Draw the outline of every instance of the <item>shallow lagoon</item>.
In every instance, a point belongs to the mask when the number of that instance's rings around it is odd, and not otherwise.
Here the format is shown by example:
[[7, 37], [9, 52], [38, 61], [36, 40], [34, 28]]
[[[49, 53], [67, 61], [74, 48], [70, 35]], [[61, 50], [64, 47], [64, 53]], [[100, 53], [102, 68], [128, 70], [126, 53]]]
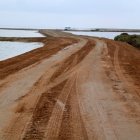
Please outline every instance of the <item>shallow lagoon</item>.
[[0, 37], [46, 37], [40, 33], [36, 30], [10, 30], [0, 29]]
[[[66, 31], [76, 35], [84, 35], [89, 36], [102, 37], [112, 39], [114, 39], [114, 37], [121, 34], [121, 32], [80, 32], [70, 31]], [[136, 34], [140, 35], [140, 33], [131, 33], [133, 32], [127, 34]]]
[[4, 41], [0, 41], [0, 61], [5, 60], [12, 57], [19, 55], [32, 50], [38, 48], [43, 47], [44, 44], [43, 43], [31, 42], [33, 43], [21, 42], [14, 42]]

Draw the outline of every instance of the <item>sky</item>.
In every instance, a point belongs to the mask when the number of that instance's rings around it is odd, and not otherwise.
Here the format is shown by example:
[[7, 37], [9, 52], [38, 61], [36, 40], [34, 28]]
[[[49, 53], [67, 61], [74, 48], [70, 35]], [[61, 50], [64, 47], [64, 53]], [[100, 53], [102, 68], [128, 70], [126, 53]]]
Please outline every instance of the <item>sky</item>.
[[62, 28], [66, 27], [85, 28], [140, 28], [140, 17], [139, 19], [140, 13], [140, 0], [0, 0], [0, 27], [14, 27], [37, 28]]

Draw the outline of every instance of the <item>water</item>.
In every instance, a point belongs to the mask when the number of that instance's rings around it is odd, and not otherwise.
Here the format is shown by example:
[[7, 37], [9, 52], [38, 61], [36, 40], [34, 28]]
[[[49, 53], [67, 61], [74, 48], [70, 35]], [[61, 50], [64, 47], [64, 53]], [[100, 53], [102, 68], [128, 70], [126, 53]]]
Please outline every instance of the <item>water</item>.
[[0, 61], [5, 60], [12, 57], [19, 55], [32, 50], [38, 48], [43, 47], [44, 44], [42, 43], [38, 43], [34, 42], [30, 43], [22, 42], [14, 42], [4, 41], [0, 41]]
[[33, 30], [10, 30], [0, 29], [0, 37], [46, 37], [44, 36], [37, 31]]
[[[114, 37], [121, 34], [121, 32], [79, 32], [71, 31], [73, 32], [69, 31], [65, 31], [68, 32], [69, 32], [76, 35], [84, 35], [89, 36], [102, 37], [112, 39], [114, 39]], [[140, 33], [127, 33], [130, 34], [136, 34], [140, 35]]]

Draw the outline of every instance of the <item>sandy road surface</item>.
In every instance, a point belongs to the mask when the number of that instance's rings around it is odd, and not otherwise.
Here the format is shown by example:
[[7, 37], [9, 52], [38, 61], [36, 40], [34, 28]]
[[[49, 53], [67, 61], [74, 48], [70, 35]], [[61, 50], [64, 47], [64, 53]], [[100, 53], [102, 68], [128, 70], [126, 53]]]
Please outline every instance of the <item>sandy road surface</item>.
[[[0, 81], [0, 139], [5, 140], [69, 140], [127, 140], [140, 140], [140, 94], [139, 85], [134, 83], [140, 81], [139, 76], [134, 76], [129, 73], [129, 69], [125, 69], [123, 64], [130, 63], [127, 59], [121, 59], [125, 57], [118, 52], [125, 49], [124, 45], [116, 43], [110, 40], [99, 39], [84, 37], [78, 37], [78, 42], [68, 46], [58, 51], [54, 54], [47, 58], [43, 58], [38, 62], [28, 66], [8, 76]], [[56, 36], [65, 36], [65, 34], [52, 31], [46, 32], [49, 34]], [[139, 50], [134, 50], [135, 53], [140, 54]], [[124, 53], [129, 53], [129, 48], [126, 52]], [[136, 60], [140, 59], [137, 55]], [[71, 35], [68, 37], [76, 37]]]

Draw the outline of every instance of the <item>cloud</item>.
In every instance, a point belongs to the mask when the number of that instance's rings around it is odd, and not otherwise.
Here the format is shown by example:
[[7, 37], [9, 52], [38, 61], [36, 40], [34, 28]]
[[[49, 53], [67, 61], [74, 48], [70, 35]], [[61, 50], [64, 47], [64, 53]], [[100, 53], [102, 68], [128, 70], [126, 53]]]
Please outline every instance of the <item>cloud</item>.
[[[81, 26], [86, 27], [84, 26], [90, 27], [88, 26], [105, 27], [112, 27], [113, 25], [119, 27], [123, 26], [124, 27], [126, 26], [132, 28], [130, 27], [138, 26], [139, 23], [140, 25], [140, 20], [138, 19], [140, 11], [139, 7], [140, 3], [140, 1], [138, 0], [129, 1], [127, 0], [119, 0], [115, 1], [109, 0], [68, 0], [70, 1], [64, 0], [5, 0], [0, 2], [0, 9], [1, 21], [0, 26], [6, 24], [4, 25], [9, 25], [12, 21], [12, 25], [16, 25], [16, 24], [25, 26], [26, 25], [32, 24], [32, 26], [45, 26], [59, 26], [64, 26], [69, 24], [69, 26]], [[45, 22], [44, 25], [42, 22]]]

